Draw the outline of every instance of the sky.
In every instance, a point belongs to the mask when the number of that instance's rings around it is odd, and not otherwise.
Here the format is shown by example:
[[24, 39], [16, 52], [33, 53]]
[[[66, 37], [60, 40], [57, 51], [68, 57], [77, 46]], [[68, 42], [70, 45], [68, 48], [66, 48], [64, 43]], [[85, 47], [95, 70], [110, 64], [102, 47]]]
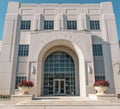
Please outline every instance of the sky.
[[1, 40], [3, 36], [4, 22], [5, 16], [7, 9], [8, 2], [11, 1], [23, 3], [97, 3], [111, 1], [113, 3], [113, 7], [116, 19], [117, 29], [119, 41], [120, 39], [120, 0], [0, 0], [0, 40]]

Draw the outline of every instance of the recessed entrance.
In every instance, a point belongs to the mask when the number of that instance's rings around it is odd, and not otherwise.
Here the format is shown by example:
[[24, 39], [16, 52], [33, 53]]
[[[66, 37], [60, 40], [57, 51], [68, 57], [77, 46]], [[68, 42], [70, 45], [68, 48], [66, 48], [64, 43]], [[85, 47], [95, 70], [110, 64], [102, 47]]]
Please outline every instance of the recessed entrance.
[[68, 54], [62, 51], [57, 51], [52, 53], [45, 59], [44, 64], [44, 76], [43, 93], [45, 95], [63, 95], [67, 96], [68, 95], [75, 95], [75, 69], [74, 62], [71, 56]]

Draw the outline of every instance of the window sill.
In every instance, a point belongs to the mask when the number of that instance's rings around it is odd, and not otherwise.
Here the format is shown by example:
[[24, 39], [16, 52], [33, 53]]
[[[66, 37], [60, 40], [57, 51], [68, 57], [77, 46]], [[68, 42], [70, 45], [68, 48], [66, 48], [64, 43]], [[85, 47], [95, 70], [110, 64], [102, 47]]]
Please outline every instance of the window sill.
[[98, 32], [103, 30], [89, 30], [92, 32], [93, 31], [94, 32]]
[[31, 32], [33, 30], [21, 30], [21, 32]]

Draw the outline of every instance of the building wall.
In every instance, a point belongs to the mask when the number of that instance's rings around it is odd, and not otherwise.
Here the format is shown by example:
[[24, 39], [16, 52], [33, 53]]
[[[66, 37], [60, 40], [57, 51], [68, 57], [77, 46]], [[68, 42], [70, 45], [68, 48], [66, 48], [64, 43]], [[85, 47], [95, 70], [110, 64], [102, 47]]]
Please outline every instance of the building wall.
[[0, 43], [0, 51], [1, 53], [2, 42], [1, 40]]
[[[41, 84], [43, 70], [42, 69], [42, 59], [47, 51], [53, 47], [58, 46], [64, 46], [70, 49], [78, 56], [79, 66], [78, 70], [79, 74], [79, 78], [80, 96], [86, 96], [90, 93], [94, 93], [93, 84], [95, 80], [95, 69], [99, 70], [104, 67], [105, 77], [110, 83], [110, 87], [107, 93], [118, 93], [120, 90], [120, 86], [118, 83], [120, 82], [119, 78], [120, 76], [118, 72], [118, 66], [116, 63], [120, 62], [120, 55], [118, 41], [116, 25], [115, 18], [113, 11], [112, 4], [111, 2], [103, 2], [99, 4], [22, 4], [15, 2], [9, 2], [5, 20], [5, 24], [3, 37], [1, 53], [0, 58], [0, 80], [4, 82], [0, 86], [0, 93], [9, 93], [14, 94], [15, 82], [16, 76], [27, 76], [27, 78], [33, 80], [35, 84], [35, 94], [39, 96], [43, 93], [41, 91], [42, 87]], [[93, 57], [92, 45], [95, 44], [101, 44], [103, 48], [103, 58], [97, 58]], [[29, 44], [29, 57], [18, 57], [18, 49], [20, 44]], [[21, 20], [31, 20], [31, 30], [20, 30], [20, 26]], [[77, 20], [77, 30], [67, 30], [66, 23], [67, 20]], [[90, 30], [90, 20], [99, 20], [101, 29], [96, 31]], [[54, 30], [44, 30], [44, 20], [54, 20]], [[31, 74], [31, 70], [34, 66], [36, 74]], [[3, 79], [6, 78], [6, 80]]]

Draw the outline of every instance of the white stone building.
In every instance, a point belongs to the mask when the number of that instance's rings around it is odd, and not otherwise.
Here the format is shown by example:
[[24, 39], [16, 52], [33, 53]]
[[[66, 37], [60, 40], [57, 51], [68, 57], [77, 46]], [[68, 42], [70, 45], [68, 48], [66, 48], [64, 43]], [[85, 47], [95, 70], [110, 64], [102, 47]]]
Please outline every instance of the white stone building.
[[98, 80], [107, 79], [110, 83], [110, 87], [107, 93], [111, 93], [115, 94], [120, 93], [120, 74], [118, 73], [119, 69], [120, 56], [118, 40], [115, 18], [111, 2], [103, 2], [99, 4], [23, 4], [16, 2], [9, 2], [5, 20], [4, 31], [1, 50], [0, 59], [0, 93], [14, 94], [16, 90], [16, 84], [21, 80], [25, 80], [25, 79], [33, 81], [35, 85], [32, 92], [34, 94], [37, 96], [53, 96], [57, 95], [68, 96], [81, 96], [85, 97], [89, 94], [96, 93], [93, 87], [93, 83]]

